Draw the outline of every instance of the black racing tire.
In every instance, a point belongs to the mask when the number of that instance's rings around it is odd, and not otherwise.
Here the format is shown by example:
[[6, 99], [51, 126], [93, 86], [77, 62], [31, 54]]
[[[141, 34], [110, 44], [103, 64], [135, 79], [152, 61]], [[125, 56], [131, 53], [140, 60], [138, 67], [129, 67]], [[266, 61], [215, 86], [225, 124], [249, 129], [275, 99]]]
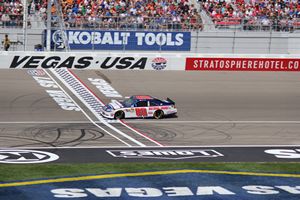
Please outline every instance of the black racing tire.
[[122, 111], [117, 111], [114, 116], [115, 119], [121, 119], [125, 118], [125, 113]]
[[162, 119], [164, 116], [164, 112], [161, 110], [157, 110], [156, 112], [155, 110], [153, 117], [156, 119]]

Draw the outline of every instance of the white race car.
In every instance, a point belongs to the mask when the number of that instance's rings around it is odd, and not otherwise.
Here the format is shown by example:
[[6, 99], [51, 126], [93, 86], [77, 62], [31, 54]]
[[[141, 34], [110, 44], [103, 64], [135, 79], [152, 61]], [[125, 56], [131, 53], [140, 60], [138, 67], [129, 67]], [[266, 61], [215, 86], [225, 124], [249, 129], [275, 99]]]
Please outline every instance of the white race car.
[[160, 100], [147, 95], [135, 95], [123, 101], [112, 100], [112, 102], [106, 105], [101, 108], [101, 114], [106, 118], [112, 119], [135, 118], [148, 118], [153, 117], [157, 119], [161, 119], [165, 116], [171, 115], [175, 115], [177, 113], [177, 109], [175, 106], [175, 102], [168, 98], [165, 100]]

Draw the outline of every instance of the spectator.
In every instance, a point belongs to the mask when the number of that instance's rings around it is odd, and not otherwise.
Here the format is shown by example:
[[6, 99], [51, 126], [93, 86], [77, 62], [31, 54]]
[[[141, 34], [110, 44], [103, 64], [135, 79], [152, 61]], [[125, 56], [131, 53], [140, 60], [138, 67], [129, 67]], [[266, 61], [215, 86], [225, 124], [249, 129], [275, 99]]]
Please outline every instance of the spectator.
[[10, 46], [10, 39], [9, 39], [7, 34], [6, 34], [4, 39], [3, 42], [4, 50], [7, 51], [8, 51], [8, 50]]
[[4, 27], [10, 26], [10, 20], [11, 20], [9, 15], [6, 13], [4, 13], [1, 18], [3, 28]]

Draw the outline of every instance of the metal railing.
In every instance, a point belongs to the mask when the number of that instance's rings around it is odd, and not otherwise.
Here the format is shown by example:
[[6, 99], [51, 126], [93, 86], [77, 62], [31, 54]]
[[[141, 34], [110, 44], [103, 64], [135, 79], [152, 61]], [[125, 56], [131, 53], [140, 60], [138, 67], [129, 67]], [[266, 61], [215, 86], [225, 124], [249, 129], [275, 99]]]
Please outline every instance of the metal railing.
[[[135, 30], [139, 29], [158, 30], [202, 30], [202, 26], [201, 19], [187, 19], [179, 21], [174, 21], [174, 19], [167, 17], [145, 17], [141, 18], [137, 17], [98, 17], [92, 18], [86, 17], [78, 18], [68, 17], [64, 17], [64, 21], [66, 28], [73, 29], [106, 29]], [[22, 16], [16, 16], [9, 21], [0, 21], [0, 27], [5, 28], [19, 28], [23, 27], [23, 20]], [[29, 16], [28, 24], [28, 28], [40, 28], [33, 24], [40, 24], [40, 27], [45, 27], [46, 19], [39, 17], [38, 21], [33, 20]], [[51, 21], [52, 28], [56, 28], [59, 27], [59, 17], [53, 15]]]
[[[170, 24], [164, 28], [162, 23], [160, 27], [151, 27], [151, 20], [147, 25], [146, 23], [139, 27], [135, 24], [123, 23], [116, 22], [115, 24], [109, 24], [103, 18], [103, 21], [98, 21], [96, 25], [90, 26], [89, 22], [85, 23], [81, 22], [76, 26], [66, 26], [70, 29], [95, 30], [122, 30], [141, 31], [145, 30], [166, 31], [187, 31], [191, 32], [191, 45], [190, 52], [201, 53], [264, 53], [262, 54], [278, 53], [282, 54], [289, 53], [300, 53], [300, 33], [299, 26], [286, 26], [280, 25], [264, 26], [260, 24], [251, 24], [251, 26], [247, 24], [239, 25], [234, 26], [230, 25], [210, 30], [204, 27], [215, 26], [215, 24], [198, 24], [206, 29], [204, 30], [190, 26], [189, 29], [181, 29], [175, 26], [175, 23], [168, 22], [164, 25]], [[36, 23], [31, 23], [27, 35], [23, 35], [21, 21], [19, 27], [15, 24], [7, 26], [2, 24], [0, 27], [0, 40], [2, 41], [5, 34], [9, 34], [12, 42], [12, 46], [9, 50], [34, 50], [34, 45], [39, 44], [44, 45], [44, 33], [45, 27], [33, 26]], [[96, 51], [102, 50], [98, 48], [91, 41], [91, 48], [87, 50]], [[28, 40], [28, 46], [24, 48], [23, 39], [25, 36]], [[163, 46], [159, 46], [155, 51], [160, 52], [164, 49]], [[121, 51], [128, 51], [128, 46], [125, 44]], [[52, 24], [54, 29], [58, 29], [55, 24]], [[130, 40], [127, 45], [131, 45]], [[7, 27], [13, 27], [13, 30]]]
[[[300, 19], [292, 22], [286, 21], [281, 21], [274, 23], [270, 22], [268, 25], [264, 25], [261, 21], [249, 21], [241, 19], [241, 20], [234, 23], [227, 19], [211, 24], [203, 24], [200, 19], [186, 19], [179, 22], [167, 17], [143, 17], [142, 19], [137, 17], [102, 17], [90, 18], [86, 17], [78, 18], [66, 18], [66, 16], [64, 21], [66, 29], [89, 29], [110, 30], [114, 29], [119, 30], [166, 30], [199, 31], [208, 30], [219, 31], [217, 30], [226, 31], [256, 31], [254, 32], [262, 31], [285, 32], [289, 32], [300, 31]], [[23, 28], [23, 18], [19, 15], [9, 15], [12, 16], [10, 21], [0, 21], [0, 28]], [[29, 17], [28, 24], [28, 29], [44, 29], [45, 27], [46, 19], [40, 16], [33, 17]], [[52, 28], [56, 28], [59, 27], [58, 17], [53, 16], [51, 22]]]

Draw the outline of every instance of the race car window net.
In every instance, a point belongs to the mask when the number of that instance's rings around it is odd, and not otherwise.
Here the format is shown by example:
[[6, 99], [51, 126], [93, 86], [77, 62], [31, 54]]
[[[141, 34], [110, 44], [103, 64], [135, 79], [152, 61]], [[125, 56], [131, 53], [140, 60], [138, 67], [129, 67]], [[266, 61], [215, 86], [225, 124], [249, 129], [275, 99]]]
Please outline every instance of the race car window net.
[[136, 107], [147, 107], [147, 101], [140, 101], [136, 103]]

